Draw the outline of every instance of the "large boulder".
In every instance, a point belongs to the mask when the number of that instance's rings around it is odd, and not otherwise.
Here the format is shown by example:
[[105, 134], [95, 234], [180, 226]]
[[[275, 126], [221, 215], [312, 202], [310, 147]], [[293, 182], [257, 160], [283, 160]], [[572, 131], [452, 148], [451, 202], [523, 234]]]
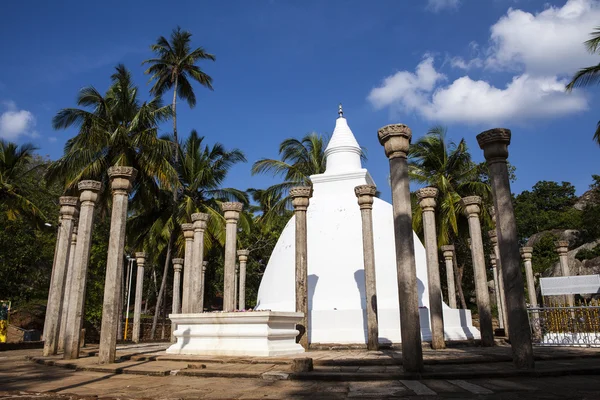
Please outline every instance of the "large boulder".
[[[578, 252], [582, 250], [591, 250], [600, 244], [600, 239], [584, 244], [572, 250], [567, 253], [568, 258], [569, 268], [571, 275], [589, 275], [600, 274], [600, 256], [593, 259], [581, 261], [575, 258]], [[541, 276], [545, 277], [562, 276], [561, 270], [559, 261], [551, 267], [545, 270]]]
[[558, 240], [562, 240], [569, 241], [569, 248], [570, 248], [578, 244], [581, 239], [581, 233], [579, 230], [569, 229], [555, 229], [551, 230], [542, 231], [532, 235], [528, 240], [526, 244], [527, 247], [534, 247], [542, 238], [548, 234], [554, 235]]
[[586, 206], [593, 204], [598, 204], [600, 201], [597, 191], [593, 190], [588, 190], [581, 196], [573, 206], [576, 210], [582, 211]]

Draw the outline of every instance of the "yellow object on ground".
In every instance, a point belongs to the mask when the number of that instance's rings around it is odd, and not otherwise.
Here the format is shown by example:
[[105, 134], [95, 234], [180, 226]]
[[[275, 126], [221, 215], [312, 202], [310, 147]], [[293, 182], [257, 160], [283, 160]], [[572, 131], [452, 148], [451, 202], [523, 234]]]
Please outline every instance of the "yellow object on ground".
[[0, 320], [0, 343], [6, 343], [7, 339], [8, 321], [4, 320]]

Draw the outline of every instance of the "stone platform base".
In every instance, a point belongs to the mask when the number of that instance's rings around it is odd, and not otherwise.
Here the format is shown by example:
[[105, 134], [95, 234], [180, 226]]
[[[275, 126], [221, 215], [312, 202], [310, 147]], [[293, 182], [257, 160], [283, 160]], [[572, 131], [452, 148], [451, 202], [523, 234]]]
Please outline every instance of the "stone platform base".
[[169, 315], [170, 320], [177, 325], [174, 335], [177, 341], [165, 351], [169, 354], [202, 355], [241, 356], [274, 356], [304, 353], [304, 348], [295, 342], [298, 332], [295, 325], [302, 319], [303, 313], [288, 312], [256, 311], [251, 312], [206, 313], [192, 314], [173, 314]]

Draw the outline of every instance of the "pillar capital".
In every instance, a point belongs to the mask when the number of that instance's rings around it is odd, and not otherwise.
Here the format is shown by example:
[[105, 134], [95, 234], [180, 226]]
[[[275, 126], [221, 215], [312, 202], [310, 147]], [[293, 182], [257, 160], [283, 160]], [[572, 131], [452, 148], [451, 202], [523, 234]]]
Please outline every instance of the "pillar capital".
[[480, 208], [482, 202], [481, 197], [477, 196], [469, 196], [461, 198], [461, 203], [464, 208], [465, 214], [469, 217], [479, 217], [481, 210], [481, 206]]
[[508, 146], [511, 141], [511, 133], [510, 129], [502, 128], [497, 128], [488, 130], [481, 133], [476, 137], [479, 145], [484, 152], [484, 157], [488, 163], [502, 162], [506, 162], [508, 155]]
[[174, 269], [176, 272], [180, 272], [182, 270], [184, 262], [184, 259], [182, 258], [173, 258], [172, 261]]
[[555, 242], [555, 246], [556, 252], [560, 255], [566, 254], [568, 251], [569, 242], [568, 241], [560, 240]]
[[243, 208], [243, 204], [239, 202], [225, 202], [221, 204], [221, 208], [224, 213], [224, 217], [227, 223], [236, 223], [239, 219], [239, 215]]
[[490, 206], [488, 210], [489, 213], [493, 223], [495, 224], [496, 222], [496, 215], [495, 208], [494, 206]]
[[497, 260], [495, 254], [490, 254], [490, 260], [492, 268], [496, 268], [497, 266]]
[[202, 266], [202, 272], [205, 272], [207, 268], [208, 264], [208, 261], [203, 261]]
[[108, 169], [108, 175], [111, 181], [111, 188], [113, 192], [120, 192], [120, 194], [126, 194], [130, 191], [132, 187], [132, 183], [135, 178], [137, 174], [137, 170], [135, 168], [126, 166], [113, 166]]
[[63, 219], [73, 219], [77, 213], [78, 198], [71, 196], [61, 196], [59, 199], [59, 203], [61, 207], [60, 210], [60, 217]]
[[138, 266], [139, 267], [143, 267], [145, 263], [145, 258], [146, 260], [147, 254], [144, 252], [136, 252], [135, 254], [136, 262]]
[[72, 232], [71, 239], [72, 243], [76, 243], [77, 239], [78, 226], [74, 226]]
[[497, 245], [498, 241], [497, 235], [497, 231], [494, 229], [489, 231], [488, 232], [488, 237], [489, 237], [491, 242], [493, 245]]
[[250, 251], [246, 249], [241, 249], [236, 251], [240, 262], [246, 262], [250, 253]]
[[434, 187], [427, 187], [418, 189], [415, 193], [419, 201], [419, 204], [423, 211], [433, 211], [436, 206], [436, 199], [438, 195], [438, 189]]
[[78, 188], [80, 192], [80, 201], [81, 205], [89, 205], [89, 203], [95, 203], [102, 186], [101, 182], [92, 180], [85, 180], [78, 183]]
[[380, 144], [385, 147], [384, 148], [385, 153], [388, 158], [398, 158], [396, 157], [406, 158], [411, 140], [412, 136], [412, 131], [407, 125], [401, 124], [391, 124], [383, 127], [378, 130], [378, 136]]
[[354, 188], [354, 191], [357, 198], [360, 209], [372, 209], [373, 199], [377, 191], [376, 185], [359, 185]]
[[185, 223], [180, 225], [183, 232], [184, 238], [187, 240], [193, 240], [194, 234], [194, 225], [191, 223]]
[[306, 211], [309, 204], [309, 200], [312, 195], [312, 186], [298, 186], [290, 189], [289, 194], [292, 199], [292, 204], [295, 211]]
[[[193, 222], [193, 230], [203, 231], [206, 229], [207, 223], [209, 219], [209, 214], [205, 213], [194, 213], [191, 215], [191, 219]], [[185, 236], [185, 232], [184, 230], [184, 234]]]
[[454, 245], [443, 245], [445, 246], [441, 246], [441, 250], [446, 261], [447, 260], [451, 260], [453, 259], [453, 255], [455, 251], [455, 249]]
[[521, 257], [522, 257], [524, 261], [531, 261], [532, 257], [533, 249], [533, 247], [523, 247], [520, 249]]

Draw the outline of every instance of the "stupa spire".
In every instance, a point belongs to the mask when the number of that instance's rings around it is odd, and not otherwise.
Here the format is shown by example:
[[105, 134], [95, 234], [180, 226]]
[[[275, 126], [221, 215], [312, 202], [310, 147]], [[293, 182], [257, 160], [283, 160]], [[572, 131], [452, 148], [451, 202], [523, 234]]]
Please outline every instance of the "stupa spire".
[[347, 121], [343, 114], [342, 104], [340, 103], [338, 107], [338, 116], [333, 134], [325, 151], [325, 155], [327, 160], [326, 165], [326, 170], [325, 174], [330, 174], [350, 172], [362, 169], [360, 157], [361, 155], [361, 149], [357, 141], [347, 123]]

